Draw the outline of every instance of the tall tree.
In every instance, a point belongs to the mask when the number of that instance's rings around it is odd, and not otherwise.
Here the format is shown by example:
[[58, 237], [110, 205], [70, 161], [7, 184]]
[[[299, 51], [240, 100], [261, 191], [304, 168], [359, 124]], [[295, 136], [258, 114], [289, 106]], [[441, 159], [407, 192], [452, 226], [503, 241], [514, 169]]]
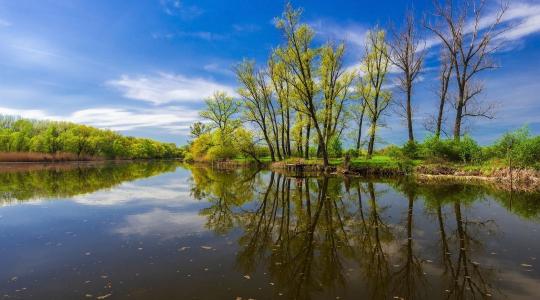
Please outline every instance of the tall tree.
[[[325, 145], [328, 145], [333, 138], [340, 134], [342, 128], [337, 128], [345, 123], [341, 121], [345, 115], [346, 103], [349, 98], [349, 91], [354, 78], [354, 72], [345, 71], [343, 64], [343, 58], [345, 51], [345, 47], [343, 43], [336, 46], [329, 43], [321, 47], [321, 58], [319, 72], [320, 79], [319, 83], [323, 98], [322, 109], [323, 139]], [[319, 152], [323, 144], [319, 142]]]
[[298, 105], [297, 110], [301, 113], [305, 114], [310, 120], [309, 124], [313, 126], [315, 130], [322, 149], [323, 162], [324, 166], [328, 166], [328, 151], [323, 132], [323, 125], [318, 118], [317, 111], [320, 104], [320, 100], [317, 96], [317, 89], [315, 79], [316, 74], [315, 65], [319, 50], [312, 47], [314, 32], [308, 25], [300, 23], [301, 10], [296, 10], [288, 3], [281, 18], [277, 19], [276, 25], [283, 33], [286, 43], [284, 47], [278, 49], [276, 53], [285, 64], [288, 71], [291, 75], [287, 80], [294, 92], [298, 98]]
[[413, 12], [409, 11], [406, 15], [404, 24], [402, 30], [398, 32], [394, 32], [392, 41], [389, 45], [390, 51], [389, 59], [401, 72], [399, 79], [399, 85], [401, 89], [406, 95], [406, 100], [404, 105], [406, 116], [408, 132], [408, 138], [409, 142], [414, 142], [413, 119], [412, 96], [414, 83], [421, 71], [425, 52], [420, 49], [420, 40], [418, 36]]
[[280, 131], [280, 138], [283, 156], [287, 157], [291, 155], [290, 134], [292, 113], [291, 109], [290, 88], [287, 79], [288, 73], [284, 63], [280, 60], [278, 56], [273, 53], [268, 62], [268, 71], [275, 93], [277, 99], [278, 109], [281, 118]]
[[[280, 148], [277, 124], [275, 117], [275, 113], [272, 112], [272, 94], [271, 87], [267, 84], [264, 72], [255, 69], [254, 62], [250, 61], [244, 61], [235, 68], [236, 75], [242, 86], [238, 91], [243, 101], [244, 113], [246, 120], [255, 124], [260, 130], [269, 149], [272, 161], [276, 161], [275, 157], [276, 149]], [[279, 160], [282, 156], [278, 154]]]
[[371, 158], [373, 153], [377, 128], [382, 114], [388, 107], [391, 101], [392, 96], [391, 92], [383, 89], [390, 63], [385, 37], [385, 32], [381, 30], [376, 29], [369, 32], [367, 38], [364, 58], [361, 67], [364, 75], [360, 79], [359, 88], [358, 86], [359, 93], [365, 104], [370, 121], [368, 152], [368, 158]]
[[486, 0], [464, 0], [458, 1], [446, 0], [435, 1], [435, 10], [434, 14], [437, 19], [435, 23], [427, 23], [426, 27], [433, 32], [447, 49], [452, 58], [454, 73], [457, 85], [457, 97], [455, 103], [456, 113], [453, 132], [455, 141], [459, 141], [462, 133], [462, 125], [464, 117], [491, 117], [491, 106], [484, 106], [473, 101], [477, 95], [482, 92], [482, 86], [474, 83], [476, 76], [483, 71], [495, 68], [496, 64], [489, 58], [499, 47], [493, 43], [505, 30], [499, 26], [508, 6], [507, 4], [502, 5], [495, 14], [485, 15]]

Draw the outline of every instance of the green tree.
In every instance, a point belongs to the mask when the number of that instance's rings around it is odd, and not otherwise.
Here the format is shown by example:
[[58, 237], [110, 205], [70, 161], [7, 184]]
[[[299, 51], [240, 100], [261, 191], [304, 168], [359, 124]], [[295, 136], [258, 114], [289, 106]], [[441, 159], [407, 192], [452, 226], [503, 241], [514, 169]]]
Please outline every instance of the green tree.
[[376, 133], [383, 112], [387, 109], [391, 102], [392, 95], [390, 91], [383, 90], [383, 88], [390, 65], [390, 61], [388, 57], [388, 48], [385, 39], [385, 32], [381, 30], [375, 29], [368, 33], [367, 38], [364, 58], [361, 67], [363, 74], [358, 87], [359, 93], [365, 104], [370, 121], [368, 152], [368, 158], [371, 158], [374, 148]]

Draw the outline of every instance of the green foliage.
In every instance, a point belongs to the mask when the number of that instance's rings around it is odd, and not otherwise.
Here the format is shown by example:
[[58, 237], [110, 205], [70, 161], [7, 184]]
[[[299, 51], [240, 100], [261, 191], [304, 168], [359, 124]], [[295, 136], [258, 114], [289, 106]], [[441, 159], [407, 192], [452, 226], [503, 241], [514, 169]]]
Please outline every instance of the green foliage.
[[402, 147], [401, 151], [404, 156], [411, 159], [416, 159], [420, 157], [420, 145], [417, 143], [413, 141], [409, 141]]
[[157, 142], [149, 139], [126, 137], [109, 130], [102, 130], [88, 126], [65, 122], [43, 121], [32, 120], [0, 115], [0, 152], [29, 152], [27, 151], [46, 153], [72, 153], [80, 157], [91, 156], [112, 159], [164, 158], [179, 158], [183, 156], [183, 151], [174, 144]]
[[469, 135], [465, 135], [460, 141], [454, 143], [454, 147], [456, 147], [460, 158], [463, 162], [480, 162], [482, 159], [482, 150], [478, 144]]
[[490, 150], [489, 154], [505, 160], [509, 164], [511, 163], [516, 166], [521, 167], [532, 167], [540, 169], [540, 136], [533, 137], [527, 127], [523, 127], [513, 132], [507, 133], [496, 142]]
[[329, 149], [329, 156], [332, 157], [342, 157], [343, 153], [343, 150], [342, 143], [339, 137], [335, 136], [330, 140]]
[[454, 161], [459, 161], [460, 157], [458, 152], [454, 146], [454, 141], [449, 139], [441, 139], [434, 136], [428, 136], [424, 141], [422, 147], [422, 156], [427, 159], [435, 160]]
[[188, 160], [199, 161], [217, 161], [230, 160], [235, 158], [241, 154], [257, 156], [261, 154], [266, 155], [267, 151], [262, 150], [253, 143], [252, 133], [242, 127], [235, 129], [229, 136], [228, 138], [224, 138], [220, 130], [216, 129], [210, 132], [202, 134], [192, 142], [189, 148], [189, 154], [186, 156]]

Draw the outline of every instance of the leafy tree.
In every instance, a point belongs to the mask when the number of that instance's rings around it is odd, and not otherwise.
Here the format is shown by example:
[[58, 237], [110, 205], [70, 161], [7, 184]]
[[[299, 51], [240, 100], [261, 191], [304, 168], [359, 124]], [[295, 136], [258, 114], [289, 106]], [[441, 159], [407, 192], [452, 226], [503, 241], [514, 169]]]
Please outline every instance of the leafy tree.
[[391, 92], [383, 89], [390, 64], [388, 57], [388, 48], [385, 39], [385, 32], [381, 30], [375, 29], [368, 33], [365, 53], [361, 67], [364, 75], [361, 78], [358, 90], [365, 104], [370, 121], [368, 152], [368, 157], [372, 156], [374, 149], [376, 131], [383, 113], [390, 104], [392, 96]]

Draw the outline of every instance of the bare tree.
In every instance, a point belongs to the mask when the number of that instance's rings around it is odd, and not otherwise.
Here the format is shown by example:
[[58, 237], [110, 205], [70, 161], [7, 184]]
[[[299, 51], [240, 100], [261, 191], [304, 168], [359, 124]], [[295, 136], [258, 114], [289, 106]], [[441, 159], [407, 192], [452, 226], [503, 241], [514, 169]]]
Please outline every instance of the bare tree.
[[[484, 13], [486, 5], [486, 0], [461, 0], [457, 6], [454, 0], [436, 0], [434, 16], [439, 20], [435, 23], [427, 23], [426, 27], [436, 35], [447, 49], [452, 59], [457, 86], [457, 96], [455, 104], [456, 113], [453, 134], [455, 140], [459, 140], [462, 132], [461, 128], [464, 116], [487, 116], [485, 109], [477, 107], [472, 114], [467, 107], [483, 89], [474, 87], [473, 81], [476, 75], [486, 70], [495, 68], [496, 64], [490, 59], [492, 54], [498, 49], [498, 45], [494, 45], [494, 40], [506, 30], [499, 26], [508, 6], [504, 3], [493, 17], [485, 17]], [[440, 1], [444, 1], [441, 5]]]
[[399, 86], [406, 95], [405, 106], [404, 104], [408, 131], [408, 138], [409, 142], [414, 142], [413, 119], [413, 111], [411, 101], [412, 101], [413, 85], [421, 71], [424, 59], [425, 51], [419, 50], [420, 42], [415, 25], [414, 13], [410, 10], [406, 15], [403, 29], [399, 32], [393, 32], [393, 39], [389, 44], [390, 52], [389, 58], [392, 64], [401, 70], [401, 74], [399, 77]]

